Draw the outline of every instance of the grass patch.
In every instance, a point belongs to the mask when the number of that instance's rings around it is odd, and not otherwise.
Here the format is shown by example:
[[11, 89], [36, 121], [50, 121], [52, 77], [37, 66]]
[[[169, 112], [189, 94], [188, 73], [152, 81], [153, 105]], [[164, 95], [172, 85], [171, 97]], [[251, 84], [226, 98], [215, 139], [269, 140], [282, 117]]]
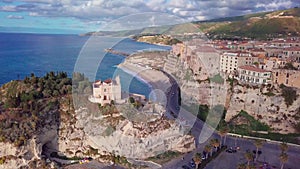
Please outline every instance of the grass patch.
[[215, 83], [222, 84], [223, 84], [225, 80], [224, 80], [220, 74], [216, 74], [218, 75], [215, 75], [211, 78], [209, 78], [210, 81]]
[[[232, 119], [234, 121], [235, 118], [238, 118], [238, 116], [246, 118], [248, 120], [248, 124], [244, 124], [236, 125], [232, 123], [229, 123], [230, 131], [230, 132], [242, 135], [248, 136], [257, 137], [274, 140], [277, 141], [282, 141], [296, 144], [300, 144], [300, 142], [298, 139], [299, 136], [300, 138], [300, 134], [284, 134], [269, 132], [270, 131], [270, 127], [265, 124], [262, 123], [257, 120], [256, 120], [246, 112], [242, 110], [237, 116]], [[268, 134], [266, 134], [254, 132], [252, 131], [268, 131]]]
[[182, 153], [173, 151], [167, 151], [161, 154], [159, 154], [153, 157], [151, 157], [146, 160], [151, 161], [152, 161], [159, 164], [163, 164], [173, 159], [174, 158], [178, 157], [178, 156], [182, 155]]
[[269, 91], [270, 92], [265, 93], [263, 93], [261, 94], [271, 97], [276, 95], [274, 93]]
[[234, 132], [238, 134], [244, 135], [248, 135], [252, 133], [252, 131], [269, 131], [270, 129], [271, 128], [267, 125], [257, 120], [246, 112], [246, 111], [241, 110], [239, 114], [231, 120], [234, 121], [238, 118], [242, 118], [246, 120], [243, 121], [246, 121], [246, 124], [242, 124], [238, 125], [232, 124], [229, 125], [232, 133], [233, 132]]

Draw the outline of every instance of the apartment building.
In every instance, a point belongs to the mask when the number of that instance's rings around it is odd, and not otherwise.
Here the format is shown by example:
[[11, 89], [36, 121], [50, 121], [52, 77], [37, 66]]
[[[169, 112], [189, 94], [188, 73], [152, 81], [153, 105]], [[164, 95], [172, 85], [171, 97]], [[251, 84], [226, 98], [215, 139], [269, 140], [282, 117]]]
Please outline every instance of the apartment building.
[[257, 62], [258, 64], [258, 57], [256, 57], [252, 54], [248, 52], [234, 51], [232, 52], [226, 52], [221, 55], [220, 62], [220, 68], [221, 72], [228, 74], [232, 74], [235, 73], [235, 72], [239, 66], [248, 65], [252, 65]]
[[272, 69], [273, 79], [273, 83], [278, 85], [283, 84], [287, 86], [300, 88], [300, 72], [299, 70], [295, 70], [279, 69], [274, 69], [273, 71]]
[[271, 71], [264, 70], [252, 65], [245, 65], [243, 66], [239, 66], [237, 70], [238, 73], [237, 78], [240, 82], [245, 83], [255, 84], [259, 85], [264, 84], [268, 84], [272, 83], [272, 77], [271, 79], [272, 73]]

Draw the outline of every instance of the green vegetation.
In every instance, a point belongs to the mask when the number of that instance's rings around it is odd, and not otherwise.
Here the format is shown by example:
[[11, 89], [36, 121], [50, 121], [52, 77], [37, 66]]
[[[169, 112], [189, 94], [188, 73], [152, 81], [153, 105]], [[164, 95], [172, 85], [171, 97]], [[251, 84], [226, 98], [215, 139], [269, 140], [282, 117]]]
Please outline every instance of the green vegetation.
[[142, 34], [133, 36], [133, 40], [134, 38], [135, 40], [144, 42], [153, 44], [157, 44], [172, 45], [179, 43], [183, 43], [181, 41], [175, 38], [173, 38], [170, 36], [158, 34], [153, 34], [147, 33], [149, 34]]
[[132, 97], [129, 97], [128, 102], [129, 100], [129, 104], [130, 102], [136, 109], [140, 109], [139, 108], [144, 106], [140, 101], [136, 100]]
[[[196, 23], [201, 30], [209, 34], [210, 38], [236, 39], [245, 37], [259, 39], [265, 39], [277, 37], [282, 37], [291, 35], [296, 37], [299, 33], [300, 29], [299, 25], [300, 23], [299, 17], [300, 9], [298, 8], [294, 8], [292, 9], [284, 10], [272, 12], [260, 13], [234, 17], [217, 19], [205, 22], [198, 22]], [[284, 18], [285, 16], [289, 16], [289, 18]]]
[[[183, 105], [183, 108], [197, 116], [200, 120], [204, 121], [213, 126], [219, 128], [220, 125], [224, 125], [227, 123], [223, 120], [225, 119], [226, 110], [223, 105], [216, 105], [211, 109], [207, 106], [209, 105], [202, 105], [193, 104], [189, 105]], [[207, 120], [208, 114], [210, 118], [208, 119]]]
[[113, 126], [108, 126], [105, 130], [103, 134], [103, 136], [109, 136], [117, 129]]
[[182, 155], [182, 153], [173, 151], [167, 151], [161, 154], [156, 155], [155, 157], [151, 157], [146, 160], [152, 161], [156, 163], [163, 164], [181, 155]]
[[[249, 135], [254, 132], [251, 131], [268, 131], [270, 130], [269, 126], [260, 122], [246, 112], [242, 110], [241, 109], [240, 113], [233, 118], [232, 119], [230, 124], [229, 125], [231, 132], [234, 132], [238, 134], [245, 135]], [[239, 124], [233, 124], [240, 120]]]
[[297, 98], [298, 97], [297, 92], [294, 88], [285, 86], [286, 85], [281, 84], [280, 86], [281, 90], [281, 96], [284, 97], [285, 102], [287, 106], [289, 106], [293, 104], [293, 103]]
[[[262, 123], [255, 119], [244, 111], [242, 111], [229, 122], [230, 132], [242, 135], [249, 136], [264, 138], [279, 141], [283, 141], [298, 144], [300, 143], [298, 139], [297, 139], [300, 135], [300, 134], [283, 134], [270, 132], [270, 127], [265, 124]], [[267, 134], [254, 132], [252, 131], [268, 131], [268, 133]], [[239, 124], [236, 124], [239, 119]], [[240, 124], [243, 122], [245, 124]]]
[[270, 91], [269, 91], [267, 93], [263, 93], [261, 94], [271, 97], [276, 95], [272, 92]]
[[13, 143], [14, 145], [19, 146], [23, 145], [30, 138], [43, 126], [52, 122], [59, 121], [59, 104], [61, 96], [69, 97], [66, 95], [70, 94], [72, 89], [71, 84], [71, 79], [67, 77], [67, 73], [61, 72], [58, 73], [50, 72], [43, 77], [37, 77], [33, 74], [29, 77], [25, 77], [24, 81], [13, 81], [2, 86], [0, 107], [1, 111], [0, 120], [0, 141]]
[[82, 158], [74, 156], [75, 157], [68, 157], [59, 155], [57, 152], [52, 152], [50, 155], [50, 157], [56, 158], [64, 160], [81, 160]]
[[223, 84], [224, 82], [224, 81], [223, 77], [219, 74], [216, 75], [209, 79], [211, 83], [212, 82], [220, 84]]
[[287, 62], [284, 66], [283, 69], [294, 70], [299, 70], [295, 67], [294, 66], [291, 62]]

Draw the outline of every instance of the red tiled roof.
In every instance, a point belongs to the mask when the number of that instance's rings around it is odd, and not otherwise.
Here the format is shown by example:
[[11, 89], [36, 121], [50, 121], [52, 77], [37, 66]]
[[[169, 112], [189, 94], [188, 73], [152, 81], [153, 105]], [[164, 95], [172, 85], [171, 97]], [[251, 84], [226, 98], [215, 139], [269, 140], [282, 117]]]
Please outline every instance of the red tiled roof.
[[245, 66], [241, 66], [238, 68], [251, 71], [260, 72], [271, 72], [269, 71], [255, 67], [256, 66], [247, 65], [243, 65]]
[[300, 47], [289, 47], [282, 50], [286, 51], [300, 51]]
[[107, 79], [103, 81], [108, 84], [112, 82], [112, 80], [111, 79]]

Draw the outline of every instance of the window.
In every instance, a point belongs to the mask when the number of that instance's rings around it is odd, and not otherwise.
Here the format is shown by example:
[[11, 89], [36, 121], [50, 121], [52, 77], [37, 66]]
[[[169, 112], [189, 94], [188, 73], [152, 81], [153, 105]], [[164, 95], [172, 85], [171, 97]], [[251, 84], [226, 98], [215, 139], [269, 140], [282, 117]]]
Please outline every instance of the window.
[[104, 89], [104, 92], [106, 92], [106, 89]]
[[289, 78], [289, 73], [287, 73], [286, 77]]
[[276, 76], [278, 76], [278, 72], [276, 72]]
[[286, 84], [288, 84], [288, 79], [286, 79]]

